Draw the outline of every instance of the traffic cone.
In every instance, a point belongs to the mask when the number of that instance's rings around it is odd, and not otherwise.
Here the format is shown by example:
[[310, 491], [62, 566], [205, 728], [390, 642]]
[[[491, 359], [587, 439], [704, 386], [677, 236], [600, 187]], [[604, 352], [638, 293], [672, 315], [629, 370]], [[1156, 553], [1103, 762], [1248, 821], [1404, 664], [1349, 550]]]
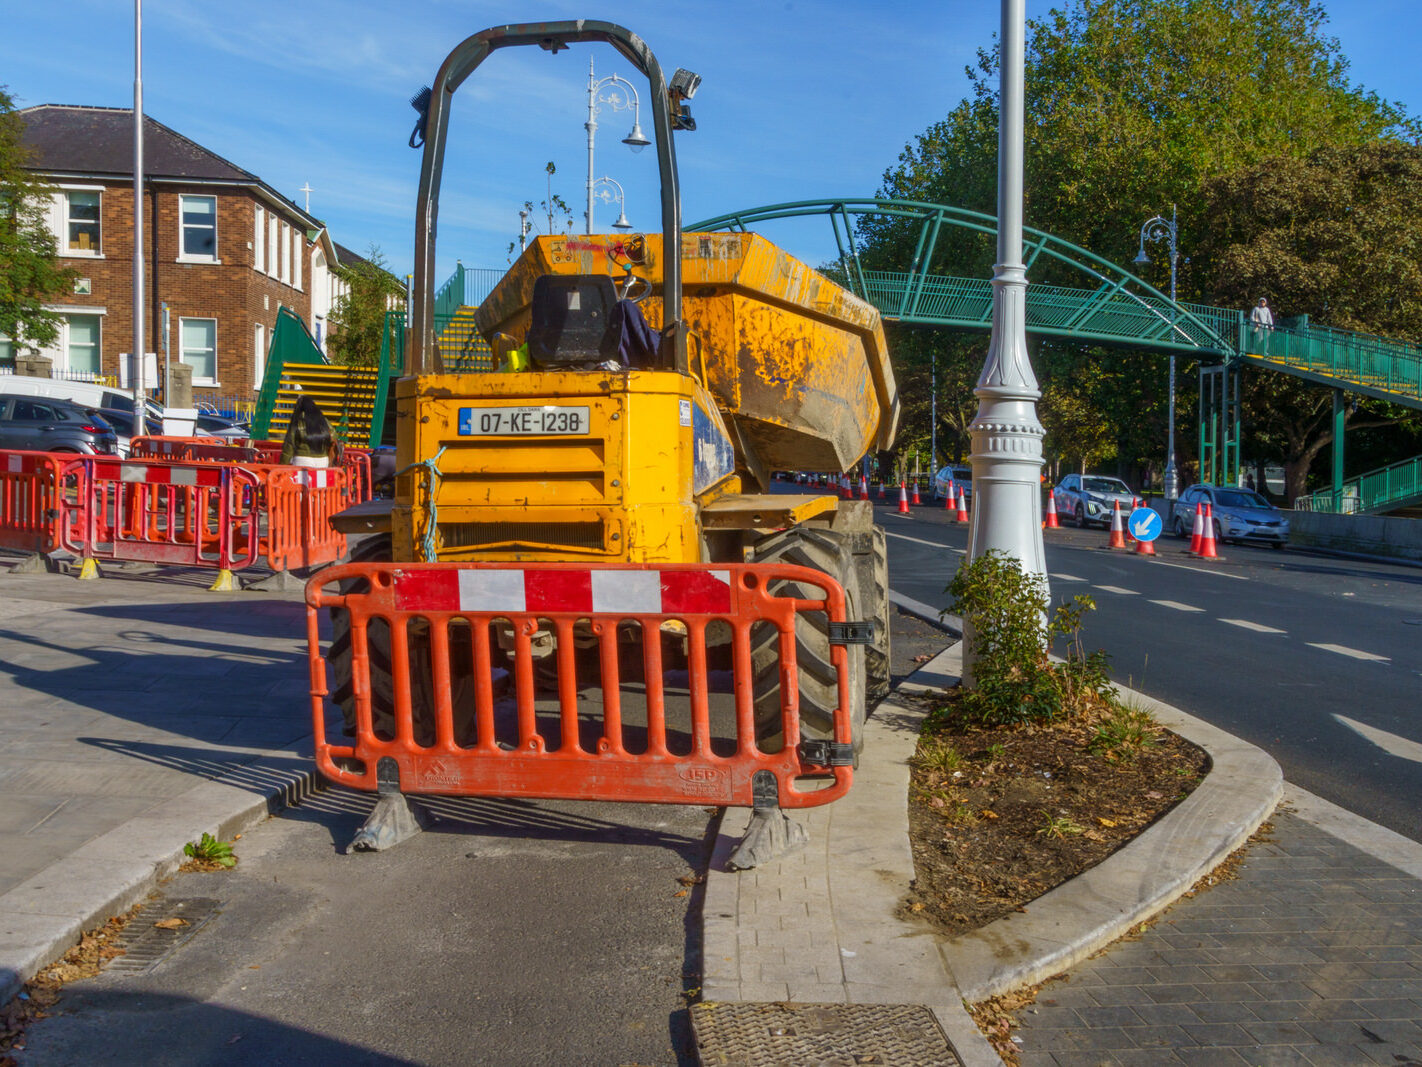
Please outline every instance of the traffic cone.
[[909, 504], [905, 484], [901, 482], [900, 489], [899, 501], [897, 510], [899, 514], [909, 514]]
[[1211, 507], [1209, 503], [1205, 503], [1205, 508], [1199, 555], [1200, 559], [1216, 560], [1220, 558], [1217, 553], [1212, 518]]
[[1058, 515], [1054, 501], [1054, 490], [1049, 489], [1047, 503], [1046, 515], [1044, 528], [1060, 528], [1058, 519]]
[[1113, 511], [1110, 532], [1110, 537], [1107, 545], [1108, 549], [1125, 548], [1124, 528], [1118, 500], [1113, 505]]
[[911, 503], [916, 506], [920, 505], [921, 503], [917, 481], [914, 482]]
[[955, 494], [955, 483], [950, 481], [946, 494], [944, 509], [950, 511], [954, 509], [956, 505]]
[[859, 498], [861, 500], [865, 500], [869, 499], [869, 490], [866, 476], [862, 474], [861, 476]]
[[879, 488], [879, 499], [882, 500], [886, 499], [886, 484], [882, 479]]
[[1135, 554], [1146, 556], [1155, 556], [1156, 554], [1152, 540], [1136, 539], [1135, 544]]
[[965, 523], [969, 521], [966, 499], [963, 489], [960, 487], [958, 491], [957, 508], [955, 517], [955, 521], [959, 523]]
[[1192, 531], [1189, 553], [1197, 556], [1201, 550], [1204, 515], [1203, 504], [1197, 504]]

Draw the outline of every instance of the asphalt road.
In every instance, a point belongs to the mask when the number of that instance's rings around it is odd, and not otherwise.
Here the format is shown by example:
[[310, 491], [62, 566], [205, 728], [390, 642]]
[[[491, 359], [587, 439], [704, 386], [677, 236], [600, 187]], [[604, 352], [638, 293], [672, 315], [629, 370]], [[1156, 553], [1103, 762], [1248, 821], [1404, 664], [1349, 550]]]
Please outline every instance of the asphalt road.
[[[1104, 549], [1109, 537], [1102, 529], [1045, 531], [1046, 555], [1053, 603], [1086, 592], [1097, 602], [1083, 629], [1087, 648], [1106, 648], [1116, 679], [1257, 744], [1278, 759], [1288, 780], [1413, 839], [1422, 838], [1422, 569], [1383, 562], [1363, 562], [1289, 550], [1229, 544], [1220, 548], [1224, 562], [1209, 564], [1183, 554], [1186, 544], [1169, 536], [1158, 542], [1156, 559]], [[899, 593], [937, 608], [949, 604], [945, 590], [966, 546], [968, 526], [952, 523], [951, 515], [925, 505], [906, 518], [887, 505], [877, 509], [888, 534], [891, 586]]]
[[[690, 876], [705, 870], [717, 821], [714, 808], [513, 800], [437, 799], [427, 803], [440, 822], [384, 854], [340, 854], [370, 807], [370, 797], [332, 789], [270, 819], [235, 844], [241, 863], [232, 872], [178, 874], [134, 930], [167, 916], [175, 899], [216, 899], [219, 911], [185, 944], [143, 974], [108, 973], [67, 987], [58, 1014], [31, 1027], [24, 1067], [87, 1065], [295, 1064], [600, 1065], [690, 1065], [697, 1062], [686, 1007], [700, 985], [700, 888]], [[947, 645], [943, 631], [895, 612], [892, 672], [901, 678]]]

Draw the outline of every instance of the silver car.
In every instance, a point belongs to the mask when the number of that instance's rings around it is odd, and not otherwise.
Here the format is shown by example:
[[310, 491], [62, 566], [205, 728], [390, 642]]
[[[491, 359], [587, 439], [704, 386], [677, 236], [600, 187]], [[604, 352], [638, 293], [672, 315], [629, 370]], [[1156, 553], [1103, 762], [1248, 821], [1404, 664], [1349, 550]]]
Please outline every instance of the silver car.
[[1110, 527], [1115, 506], [1119, 504], [1124, 519], [1129, 515], [1137, 498], [1131, 489], [1120, 479], [1109, 476], [1089, 474], [1069, 474], [1054, 489], [1054, 503], [1060, 522], [1072, 521], [1079, 527], [1083, 528], [1090, 524], [1099, 524]]
[[958, 490], [962, 490], [965, 504], [970, 504], [972, 499], [972, 469], [968, 466], [948, 465], [936, 471], [933, 482], [933, 500], [943, 499], [948, 493], [950, 484], [956, 501]]
[[1282, 512], [1252, 490], [1234, 487], [1199, 484], [1188, 487], [1175, 502], [1170, 526], [1178, 538], [1191, 537], [1197, 506], [1208, 502], [1211, 507], [1214, 537], [1218, 544], [1226, 541], [1266, 543], [1275, 549], [1283, 549], [1289, 540], [1289, 522]]

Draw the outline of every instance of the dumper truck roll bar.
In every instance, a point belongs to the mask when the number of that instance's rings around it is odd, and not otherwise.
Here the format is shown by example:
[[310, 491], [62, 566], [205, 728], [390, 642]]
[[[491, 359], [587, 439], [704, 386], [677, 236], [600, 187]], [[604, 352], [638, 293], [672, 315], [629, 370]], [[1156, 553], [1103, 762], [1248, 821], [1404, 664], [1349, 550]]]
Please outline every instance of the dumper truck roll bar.
[[[435, 252], [438, 218], [438, 205], [452, 95], [492, 52], [500, 48], [535, 45], [554, 54], [578, 42], [604, 42], [612, 45], [649, 80], [660, 181], [663, 248], [679, 250], [681, 232], [680, 203], [670, 98], [663, 69], [650, 49], [638, 35], [617, 24], [593, 19], [509, 25], [491, 28], [467, 38], [450, 52], [438, 72], [423, 113], [424, 145], [417, 200], [414, 278], [406, 374], [439, 373], [442, 369], [434, 332]], [[681, 256], [669, 250], [663, 268], [663, 326], [660, 343], [662, 360], [682, 373], [688, 373], [687, 328], [682, 316]]]

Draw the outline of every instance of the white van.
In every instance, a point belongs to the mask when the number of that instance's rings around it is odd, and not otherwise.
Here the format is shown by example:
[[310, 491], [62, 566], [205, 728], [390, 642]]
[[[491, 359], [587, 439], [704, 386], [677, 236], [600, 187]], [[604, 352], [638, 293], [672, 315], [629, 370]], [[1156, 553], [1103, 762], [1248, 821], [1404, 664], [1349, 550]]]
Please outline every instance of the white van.
[[[96, 409], [107, 408], [133, 412], [133, 393], [97, 383], [15, 375], [0, 375], [0, 395], [18, 395], [65, 399]], [[149, 399], [146, 406], [149, 417], [162, 420], [164, 414], [163, 406]]]

